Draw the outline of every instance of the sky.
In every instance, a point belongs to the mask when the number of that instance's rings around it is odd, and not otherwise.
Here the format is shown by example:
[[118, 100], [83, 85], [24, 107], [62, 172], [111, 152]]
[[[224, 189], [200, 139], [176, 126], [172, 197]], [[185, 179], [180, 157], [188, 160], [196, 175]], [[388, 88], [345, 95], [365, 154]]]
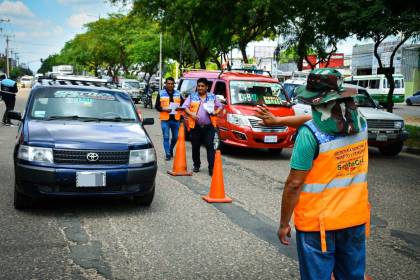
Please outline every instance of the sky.
[[[2, 28], [2, 32], [0, 32], [0, 53], [4, 53], [6, 42], [4, 35], [12, 35], [10, 45], [14, 53], [18, 53], [19, 61], [28, 65], [33, 71], [37, 71], [41, 65], [40, 59], [46, 57], [51, 54], [58, 53], [65, 43], [79, 33], [83, 33], [85, 30], [84, 24], [96, 20], [100, 17], [106, 17], [109, 13], [126, 12], [128, 8], [120, 5], [113, 5], [104, 0], [0, 0], [0, 19], [10, 19], [10, 22], [0, 22], [0, 28]], [[343, 52], [346, 54], [351, 54], [352, 46], [359, 42], [353, 38], [351, 38], [339, 44], [338, 52]], [[247, 52], [251, 57], [254, 53], [254, 46], [275, 46], [278, 42], [263, 41], [256, 43], [251, 43], [248, 47]], [[234, 56], [240, 56], [240, 52], [234, 52]]]
[[84, 24], [96, 20], [100, 17], [106, 17], [108, 13], [124, 12], [121, 6], [115, 6], [103, 0], [23, 0], [19, 1], [9, 0], [0, 0], [0, 19], [8, 18], [11, 22], [0, 22], [0, 28], [2, 28], [2, 32], [0, 32], [0, 53], [5, 53], [6, 39], [4, 35], [12, 35], [10, 45], [13, 52], [17, 52], [21, 62], [28, 64], [30, 68], [34, 71], [38, 70], [41, 64], [39, 59], [44, 58], [51, 54], [58, 53], [63, 46], [65, 42], [73, 38], [77, 33], [81, 33], [85, 31]]

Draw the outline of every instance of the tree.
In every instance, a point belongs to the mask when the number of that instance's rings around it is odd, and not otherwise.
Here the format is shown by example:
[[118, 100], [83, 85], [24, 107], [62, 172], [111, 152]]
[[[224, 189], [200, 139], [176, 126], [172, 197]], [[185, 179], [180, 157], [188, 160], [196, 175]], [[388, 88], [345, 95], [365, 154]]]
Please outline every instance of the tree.
[[[286, 25], [282, 27], [281, 31], [287, 42], [285, 47], [294, 49], [296, 54], [296, 62], [298, 66], [298, 70], [302, 71], [304, 59], [313, 70], [317, 65], [322, 62], [328, 63], [332, 55], [337, 49], [338, 42], [346, 38], [350, 35], [350, 27], [343, 22], [343, 18], [347, 18], [347, 7], [343, 1], [338, 1], [334, 2], [326, 1], [297, 0], [295, 1], [289, 1], [287, 12], [285, 19]], [[318, 58], [318, 62], [312, 63], [308, 58], [308, 54], [315, 54]]]
[[[418, 4], [409, 2], [400, 2], [396, 3], [389, 0], [375, 0], [369, 1], [359, 0], [357, 1], [351, 1], [352, 9], [354, 16], [357, 20], [352, 21], [352, 28], [358, 39], [372, 39], [374, 42], [374, 55], [379, 65], [378, 70], [379, 73], [384, 73], [389, 85], [389, 91], [387, 97], [387, 112], [393, 112], [393, 94], [395, 87], [395, 82], [393, 77], [394, 57], [400, 47], [411, 38], [420, 36], [420, 9]], [[391, 53], [389, 65], [386, 68], [378, 52], [378, 49], [385, 40], [393, 37], [399, 37], [398, 41]]]

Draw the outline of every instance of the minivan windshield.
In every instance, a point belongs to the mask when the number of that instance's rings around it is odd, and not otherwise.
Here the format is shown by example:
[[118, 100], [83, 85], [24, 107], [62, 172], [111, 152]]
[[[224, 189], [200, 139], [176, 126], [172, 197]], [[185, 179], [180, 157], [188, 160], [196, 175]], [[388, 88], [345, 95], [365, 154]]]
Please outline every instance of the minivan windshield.
[[123, 88], [135, 89], [139, 89], [140, 87], [140, 83], [135, 81], [127, 81], [123, 83]]
[[288, 100], [284, 91], [279, 83], [273, 83], [253, 81], [230, 81], [230, 97], [232, 105], [239, 105], [237, 104], [248, 105], [265, 104], [269, 106], [279, 106]]
[[85, 121], [104, 121], [127, 122], [133, 122], [137, 120], [136, 113], [132, 105], [128, 99], [125, 99], [121, 96], [112, 92], [91, 90], [69, 89], [56, 89], [52, 90], [43, 90], [34, 93], [29, 109], [31, 119], [46, 120], [69, 119]]

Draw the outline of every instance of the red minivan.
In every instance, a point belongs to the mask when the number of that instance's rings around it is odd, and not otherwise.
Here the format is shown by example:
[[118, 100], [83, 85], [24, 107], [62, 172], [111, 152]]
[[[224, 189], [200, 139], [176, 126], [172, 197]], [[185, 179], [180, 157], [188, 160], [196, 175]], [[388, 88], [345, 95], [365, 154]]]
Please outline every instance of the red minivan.
[[268, 127], [261, 124], [260, 119], [254, 116], [256, 106], [259, 104], [266, 104], [274, 115], [279, 116], [289, 116], [294, 114], [290, 101], [277, 79], [268, 76], [235, 71], [228, 71], [224, 72], [220, 71], [196, 70], [194, 71], [186, 72], [180, 80], [178, 90], [186, 96], [195, 90], [197, 79], [203, 77], [209, 79], [209, 91], [215, 94], [218, 98], [225, 106], [223, 111], [219, 113], [217, 122], [218, 126], [218, 134], [216, 139], [221, 147], [226, 146], [233, 146], [251, 148], [266, 148], [279, 153], [283, 148], [292, 146], [292, 137], [296, 130], [286, 126], [272, 126]]

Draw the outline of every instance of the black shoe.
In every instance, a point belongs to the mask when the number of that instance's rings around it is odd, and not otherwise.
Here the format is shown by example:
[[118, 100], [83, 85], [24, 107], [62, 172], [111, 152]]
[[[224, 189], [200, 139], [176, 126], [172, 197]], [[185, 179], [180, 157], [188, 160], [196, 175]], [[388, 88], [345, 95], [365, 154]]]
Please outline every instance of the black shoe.
[[209, 176], [213, 176], [213, 169], [209, 169], [208, 172], [209, 172]]
[[166, 155], [165, 160], [167, 161], [171, 160], [171, 156], [170, 155]]
[[194, 166], [193, 168], [193, 172], [197, 173], [198, 172], [200, 171], [200, 167], [198, 166]]

